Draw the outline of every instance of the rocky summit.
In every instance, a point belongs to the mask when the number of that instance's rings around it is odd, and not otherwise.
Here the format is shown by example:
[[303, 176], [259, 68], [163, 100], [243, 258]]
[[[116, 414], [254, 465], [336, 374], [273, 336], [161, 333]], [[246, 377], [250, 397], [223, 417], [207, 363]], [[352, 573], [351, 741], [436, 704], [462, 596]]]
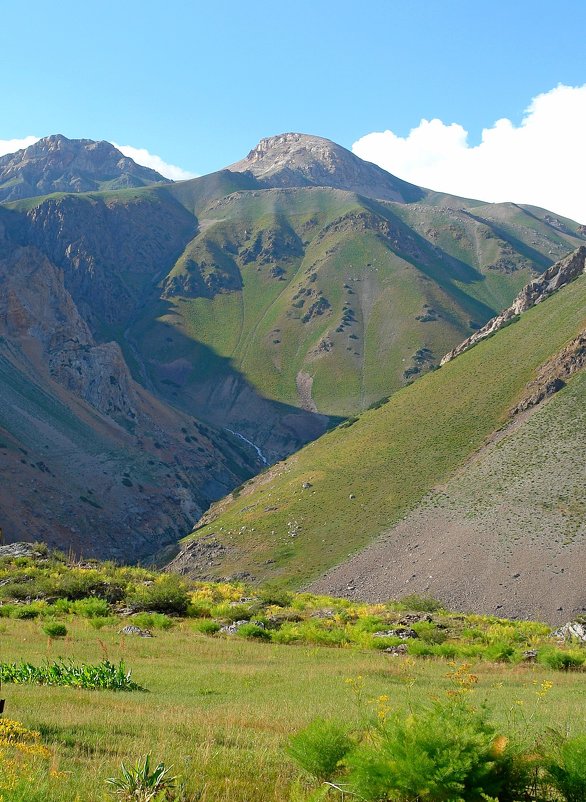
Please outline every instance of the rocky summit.
[[262, 139], [246, 158], [229, 166], [229, 170], [237, 172], [249, 172], [261, 181], [263, 185], [273, 187], [325, 186], [355, 192], [366, 197], [402, 202], [412, 202], [424, 198], [426, 193], [423, 189], [397, 178], [374, 164], [364, 161], [346, 149], [325, 138], [298, 133], [286, 133]]

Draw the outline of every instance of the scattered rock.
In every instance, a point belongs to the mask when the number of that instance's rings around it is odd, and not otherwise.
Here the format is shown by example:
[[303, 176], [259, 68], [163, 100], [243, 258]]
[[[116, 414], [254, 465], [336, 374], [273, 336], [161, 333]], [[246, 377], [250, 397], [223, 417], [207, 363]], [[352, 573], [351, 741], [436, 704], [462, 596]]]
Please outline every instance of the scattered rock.
[[[239, 620], [227, 625], [221, 627], [219, 631], [224, 634], [231, 635], [236, 634], [242, 626], [250, 622], [247, 620]], [[260, 626], [262, 624], [257, 624]]]
[[433, 621], [432, 617], [429, 613], [425, 613], [407, 613], [400, 619], [399, 624], [403, 626], [407, 626], [414, 623], [427, 622], [429, 623]]
[[134, 625], [127, 625], [119, 630], [119, 634], [127, 635], [131, 635], [146, 638], [151, 638], [153, 637], [152, 633], [148, 630], [142, 629]]
[[538, 653], [537, 650], [531, 649], [532, 650], [527, 650], [523, 652], [522, 660], [525, 662], [536, 663]]
[[311, 615], [312, 618], [327, 619], [335, 617], [335, 611], [330, 608], [323, 608], [314, 611]]
[[586, 643], [586, 624], [576, 621], [572, 622], [569, 622], [560, 627], [553, 632], [552, 633], [551, 637], [559, 640], [568, 641], [576, 640], [580, 642]]
[[24, 542], [17, 542], [1, 546], [0, 547], [0, 557], [8, 557], [12, 558], [25, 557], [37, 557], [42, 556], [32, 543]]
[[402, 639], [402, 640], [413, 639], [418, 637], [417, 633], [413, 630], [409, 628], [399, 628], [395, 629], [391, 629], [382, 631], [378, 631], [373, 633], [373, 637], [398, 637]]
[[384, 652], [393, 656], [398, 656], [407, 654], [408, 649], [407, 644], [400, 644], [398, 645], [389, 647], [384, 650]]

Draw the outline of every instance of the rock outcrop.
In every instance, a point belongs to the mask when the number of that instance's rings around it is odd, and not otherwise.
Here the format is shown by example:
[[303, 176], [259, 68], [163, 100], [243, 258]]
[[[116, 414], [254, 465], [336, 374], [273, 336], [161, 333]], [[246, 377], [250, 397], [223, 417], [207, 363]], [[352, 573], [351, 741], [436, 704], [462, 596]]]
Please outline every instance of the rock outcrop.
[[520, 413], [540, 403], [564, 387], [567, 379], [577, 372], [586, 368], [586, 331], [584, 331], [559, 353], [539, 368], [536, 379], [529, 383], [525, 389], [522, 399], [516, 404], [512, 411], [513, 415]]
[[526, 285], [517, 296], [510, 306], [480, 329], [443, 357], [440, 363], [442, 365], [450, 361], [480, 341], [508, 325], [519, 315], [548, 298], [553, 293], [573, 281], [581, 275], [586, 272], [586, 246], [582, 246], [572, 253], [554, 264], [538, 278]]

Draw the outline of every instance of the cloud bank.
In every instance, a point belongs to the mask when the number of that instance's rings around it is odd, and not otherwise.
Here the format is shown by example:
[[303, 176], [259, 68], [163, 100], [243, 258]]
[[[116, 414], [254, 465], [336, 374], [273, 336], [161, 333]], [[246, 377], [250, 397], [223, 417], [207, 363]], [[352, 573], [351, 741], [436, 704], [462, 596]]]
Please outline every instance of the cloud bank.
[[0, 156], [2, 156], [13, 153], [24, 148], [28, 147], [38, 141], [39, 137], [32, 136], [28, 136], [20, 139], [0, 139]]
[[447, 124], [439, 119], [424, 120], [405, 137], [396, 136], [391, 130], [369, 133], [353, 144], [352, 151], [360, 157], [375, 163], [403, 179], [443, 192], [495, 202], [509, 201], [540, 206], [586, 224], [586, 164], [584, 138], [586, 129], [586, 85], [575, 87], [561, 85], [535, 97], [526, 110], [519, 127], [504, 117], [483, 130], [480, 144], [472, 147], [468, 142], [468, 132], [458, 123]]
[[146, 149], [142, 148], [138, 148], [128, 145], [120, 145], [111, 143], [126, 156], [131, 158], [138, 164], [148, 167], [156, 171], [165, 177], [177, 181], [185, 180], [196, 177], [197, 174], [189, 172], [178, 166], [166, 162], [159, 156], [151, 153]]

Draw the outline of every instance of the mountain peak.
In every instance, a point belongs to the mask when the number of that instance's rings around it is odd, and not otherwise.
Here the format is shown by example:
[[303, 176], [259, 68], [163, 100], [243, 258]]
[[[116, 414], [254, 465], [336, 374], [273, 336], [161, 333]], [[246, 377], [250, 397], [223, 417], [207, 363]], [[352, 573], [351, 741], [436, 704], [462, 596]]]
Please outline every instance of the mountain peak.
[[69, 139], [61, 134], [54, 134], [43, 138], [26, 148], [0, 158], [0, 202], [15, 200], [58, 192], [81, 192], [144, 186], [156, 183], [169, 183], [167, 179], [152, 169], [139, 165], [132, 159], [125, 156], [109, 142], [86, 139]]
[[261, 139], [245, 158], [227, 168], [234, 172], [250, 172], [267, 187], [325, 186], [355, 192], [364, 196], [401, 202], [412, 202], [423, 197], [423, 190], [394, 176], [372, 163], [364, 161], [345, 148], [325, 138], [296, 132], [289, 132]]

